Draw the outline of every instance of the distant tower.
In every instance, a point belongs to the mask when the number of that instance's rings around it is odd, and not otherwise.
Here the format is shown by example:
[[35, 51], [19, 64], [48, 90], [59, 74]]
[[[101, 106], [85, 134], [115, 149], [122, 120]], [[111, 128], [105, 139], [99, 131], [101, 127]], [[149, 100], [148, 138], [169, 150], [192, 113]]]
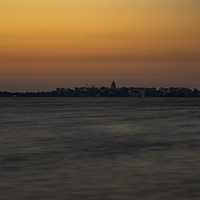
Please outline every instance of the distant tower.
[[116, 85], [115, 81], [113, 80], [111, 84], [111, 89], [116, 89], [117, 88]]

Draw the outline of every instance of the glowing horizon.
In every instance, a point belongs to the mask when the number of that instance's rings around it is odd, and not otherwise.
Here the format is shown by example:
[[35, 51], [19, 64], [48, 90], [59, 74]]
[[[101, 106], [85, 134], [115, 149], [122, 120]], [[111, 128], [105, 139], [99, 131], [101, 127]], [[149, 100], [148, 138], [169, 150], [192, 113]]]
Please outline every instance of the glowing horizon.
[[200, 79], [199, 81], [200, 69], [199, 67], [200, 61], [199, 55], [200, 51], [200, 28], [198, 24], [200, 20], [200, 3], [196, 0], [171, 0], [167, 1], [161, 0], [138, 0], [134, 1], [128, 0], [103, 0], [99, 1], [95, 0], [75, 0], [71, 1], [57, 0], [31, 0], [27, 1], [21, 0], [8, 0], [0, 3], [0, 89], [26, 89], [49, 88], [60, 86], [64, 86], [81, 85], [86, 83], [101, 84], [107, 83], [113, 79], [117, 79], [122, 84], [148, 86], [164, 86], [169, 85], [193, 87], [200, 87]]

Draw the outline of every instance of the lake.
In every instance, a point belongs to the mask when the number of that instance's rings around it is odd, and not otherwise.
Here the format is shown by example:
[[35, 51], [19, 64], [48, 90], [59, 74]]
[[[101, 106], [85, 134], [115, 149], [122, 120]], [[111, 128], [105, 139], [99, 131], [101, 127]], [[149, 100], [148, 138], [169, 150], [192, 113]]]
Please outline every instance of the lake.
[[0, 200], [11, 200], [15, 199], [24, 200], [132, 200], [187, 200], [200, 199], [200, 98], [195, 98], [0, 98]]

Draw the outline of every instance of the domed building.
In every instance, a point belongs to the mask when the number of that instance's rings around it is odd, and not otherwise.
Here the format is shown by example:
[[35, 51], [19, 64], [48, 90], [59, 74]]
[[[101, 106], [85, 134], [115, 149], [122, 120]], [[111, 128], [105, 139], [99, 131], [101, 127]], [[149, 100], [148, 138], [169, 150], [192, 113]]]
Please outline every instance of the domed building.
[[117, 83], [113, 80], [111, 84], [111, 89], [115, 90], [117, 88], [116, 84]]

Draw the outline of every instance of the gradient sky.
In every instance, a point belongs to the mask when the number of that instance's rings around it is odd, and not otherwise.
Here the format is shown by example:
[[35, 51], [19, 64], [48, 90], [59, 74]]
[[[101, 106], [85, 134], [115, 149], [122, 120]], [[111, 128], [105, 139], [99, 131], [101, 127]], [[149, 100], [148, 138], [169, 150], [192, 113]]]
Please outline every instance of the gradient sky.
[[7, 0], [5, 1], [0, 1], [0, 89], [18, 90], [23, 89], [45, 89], [59, 87], [69, 87], [81, 85], [100, 85], [109, 84], [112, 79], [116, 79], [118, 83], [122, 85], [145, 86], [171, 86], [200, 87], [200, 0]]

